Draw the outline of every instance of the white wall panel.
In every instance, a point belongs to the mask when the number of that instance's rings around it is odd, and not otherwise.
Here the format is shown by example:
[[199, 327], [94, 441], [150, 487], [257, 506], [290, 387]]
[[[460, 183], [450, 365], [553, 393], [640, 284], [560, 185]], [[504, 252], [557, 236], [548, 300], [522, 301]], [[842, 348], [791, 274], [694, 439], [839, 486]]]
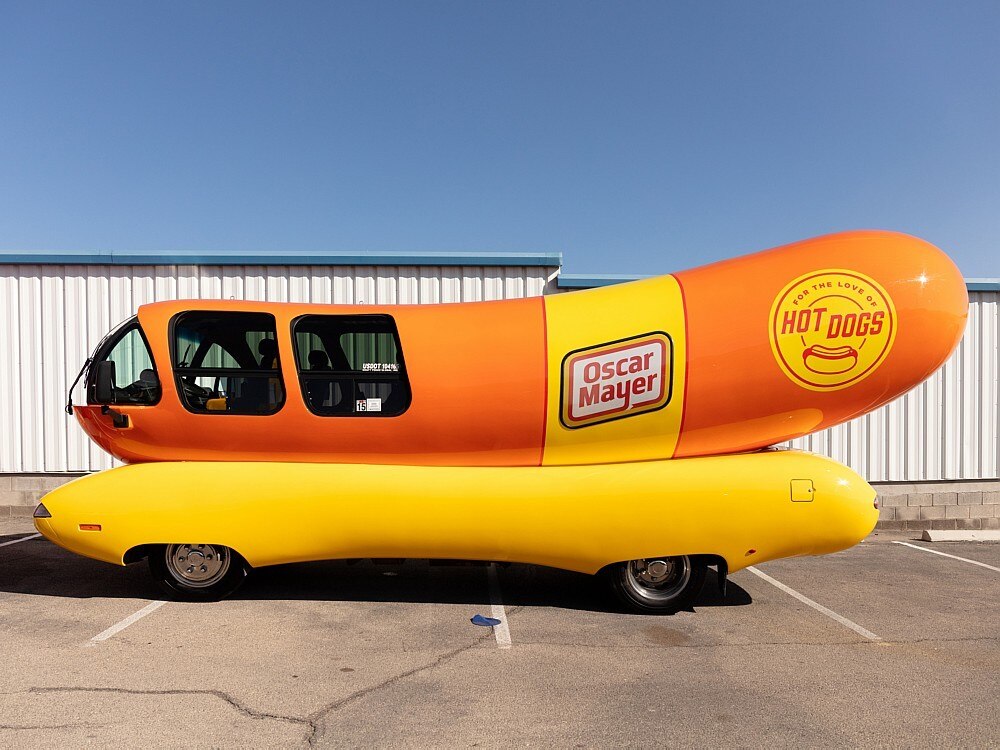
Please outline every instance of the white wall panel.
[[0, 472], [6, 467], [21, 466], [23, 462], [21, 448], [21, 421], [20, 368], [19, 277], [9, 269], [0, 275], [0, 403], [4, 404], [0, 417]]
[[42, 372], [47, 358], [42, 349], [50, 350], [55, 342], [42, 339], [41, 314], [42, 275], [40, 266], [31, 266], [29, 270], [30, 275], [21, 280], [19, 291], [18, 326], [22, 331], [26, 328], [33, 333], [30, 337], [20, 336], [18, 340], [18, 372], [20, 380], [21, 410], [22, 427], [26, 427], [21, 434], [21, 459], [27, 471], [44, 471], [42, 392]]
[[[544, 267], [414, 266], [202, 266], [52, 265], [0, 264], [0, 473], [88, 471], [111, 467], [111, 458], [91, 442], [64, 409], [67, 388], [86, 359], [106, 333], [145, 303], [176, 299], [234, 299], [332, 303], [402, 304], [473, 301], [541, 295], [557, 269]], [[81, 385], [74, 392], [75, 403], [86, 400]]]
[[1000, 478], [1000, 401], [998, 397], [998, 377], [1000, 373], [999, 308], [1000, 292], [971, 292], [968, 329], [956, 351], [946, 364], [916, 389], [876, 411], [845, 424], [789, 442], [790, 446], [825, 454], [852, 467], [870, 481], [916, 481]]

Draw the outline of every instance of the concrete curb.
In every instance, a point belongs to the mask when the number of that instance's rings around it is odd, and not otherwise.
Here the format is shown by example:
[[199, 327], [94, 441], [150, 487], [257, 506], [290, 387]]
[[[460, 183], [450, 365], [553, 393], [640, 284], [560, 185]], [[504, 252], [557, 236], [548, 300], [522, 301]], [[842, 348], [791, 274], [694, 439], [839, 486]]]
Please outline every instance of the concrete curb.
[[963, 531], [947, 530], [924, 530], [921, 539], [928, 542], [976, 541], [991, 541], [1000, 542], [1000, 530], [967, 530]]

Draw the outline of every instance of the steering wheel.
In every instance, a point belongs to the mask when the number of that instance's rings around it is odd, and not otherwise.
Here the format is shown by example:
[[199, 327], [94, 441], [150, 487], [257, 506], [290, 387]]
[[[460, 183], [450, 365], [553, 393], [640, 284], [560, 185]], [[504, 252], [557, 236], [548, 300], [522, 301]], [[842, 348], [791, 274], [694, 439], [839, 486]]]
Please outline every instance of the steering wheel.
[[127, 401], [143, 403], [152, 403], [156, 397], [158, 385], [153, 385], [140, 381], [136, 381], [123, 388], [114, 390], [121, 392]]
[[184, 393], [188, 400], [195, 402], [200, 406], [204, 406], [213, 393], [208, 389], [198, 385], [185, 379], [181, 379], [182, 386]]

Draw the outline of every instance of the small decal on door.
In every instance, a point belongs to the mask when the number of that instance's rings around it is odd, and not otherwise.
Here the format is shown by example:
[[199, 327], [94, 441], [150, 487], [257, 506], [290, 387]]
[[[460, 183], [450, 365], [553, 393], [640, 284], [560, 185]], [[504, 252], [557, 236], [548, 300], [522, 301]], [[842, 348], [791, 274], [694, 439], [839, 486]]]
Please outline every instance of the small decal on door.
[[367, 398], [365, 399], [360, 399], [356, 401], [356, 412], [381, 412], [382, 400], [381, 398]]

